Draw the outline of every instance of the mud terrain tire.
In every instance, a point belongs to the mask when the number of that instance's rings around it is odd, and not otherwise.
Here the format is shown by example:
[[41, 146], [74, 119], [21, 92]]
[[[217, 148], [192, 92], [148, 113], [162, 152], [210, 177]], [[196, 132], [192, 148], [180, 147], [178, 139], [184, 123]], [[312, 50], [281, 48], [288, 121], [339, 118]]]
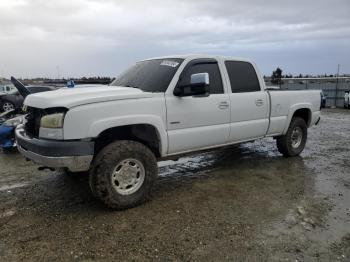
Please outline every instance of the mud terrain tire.
[[277, 147], [279, 151], [283, 156], [287, 157], [291, 157], [299, 155], [303, 150], [305, 146], [307, 139], [307, 127], [305, 122], [303, 118], [297, 117], [293, 117], [292, 119], [289, 127], [286, 134], [277, 138]]
[[105, 204], [112, 209], [121, 210], [136, 206], [144, 202], [149, 199], [153, 185], [158, 173], [157, 161], [154, 155], [150, 149], [144, 145], [138, 142], [126, 140], [119, 140], [108, 145], [99, 152], [93, 162], [89, 177], [89, 182], [92, 193]]

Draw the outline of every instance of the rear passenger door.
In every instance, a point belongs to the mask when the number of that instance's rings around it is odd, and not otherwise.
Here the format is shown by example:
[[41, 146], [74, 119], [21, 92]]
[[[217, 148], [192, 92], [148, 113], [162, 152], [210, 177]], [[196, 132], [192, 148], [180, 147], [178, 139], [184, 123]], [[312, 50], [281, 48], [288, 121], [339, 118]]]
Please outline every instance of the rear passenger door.
[[261, 137], [265, 135], [267, 131], [269, 122], [268, 116], [269, 108], [268, 93], [261, 89], [255, 68], [251, 63], [243, 61], [230, 61], [226, 60], [225, 65], [226, 69], [231, 93], [229, 95], [231, 107], [230, 134], [229, 138], [230, 142], [236, 142], [249, 140]]
[[190, 84], [190, 79], [192, 74], [203, 73], [208, 73], [210, 82], [208, 95], [203, 95], [183, 97], [175, 97], [172, 92], [166, 94], [167, 116], [168, 139], [169, 143], [168, 148], [168, 153], [172, 154], [194, 150], [224, 144], [228, 142], [230, 126], [230, 116], [229, 99], [228, 94], [224, 92], [223, 79], [218, 63], [215, 59], [197, 59], [189, 62], [186, 66], [181, 74], [177, 85], [182, 86], [186, 86]]

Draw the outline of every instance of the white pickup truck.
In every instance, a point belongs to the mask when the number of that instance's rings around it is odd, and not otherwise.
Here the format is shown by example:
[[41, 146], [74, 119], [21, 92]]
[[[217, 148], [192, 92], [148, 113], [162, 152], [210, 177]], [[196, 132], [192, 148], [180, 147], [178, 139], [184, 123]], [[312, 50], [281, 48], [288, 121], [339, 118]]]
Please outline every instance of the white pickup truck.
[[265, 86], [264, 81], [255, 64], [248, 60], [228, 57], [193, 55], [187, 56], [173, 56], [151, 59], [138, 62], [119, 76], [108, 86], [65, 89], [43, 93], [30, 95], [25, 99], [24, 106], [27, 112], [26, 123], [17, 128], [16, 135], [19, 151], [27, 158], [41, 165], [52, 168], [61, 167], [73, 172], [89, 171], [89, 180], [92, 193], [110, 207], [116, 209], [125, 209], [139, 204], [148, 198], [153, 184], [157, 176], [157, 160], [192, 152], [230, 145], [267, 137], [276, 137], [278, 150], [285, 156], [295, 156], [300, 154], [304, 148], [307, 138], [307, 128], [319, 122], [321, 97], [319, 91], [269, 91]]

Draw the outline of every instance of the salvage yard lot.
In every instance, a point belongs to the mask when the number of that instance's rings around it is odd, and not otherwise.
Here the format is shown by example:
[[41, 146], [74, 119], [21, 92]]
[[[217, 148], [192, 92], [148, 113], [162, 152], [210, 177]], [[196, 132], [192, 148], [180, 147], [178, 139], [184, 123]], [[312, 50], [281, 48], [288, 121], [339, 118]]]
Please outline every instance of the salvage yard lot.
[[319, 125], [310, 129], [306, 148], [299, 158], [283, 158], [278, 152], [273, 138], [224, 148], [179, 159], [159, 163], [160, 175], [153, 192], [153, 200], [135, 208], [118, 212], [109, 210], [91, 196], [86, 176], [70, 177], [59, 172], [37, 171], [37, 167], [26, 161], [17, 153], [0, 155], [0, 261], [27, 260], [31, 261], [46, 260], [120, 260], [153, 261], [227, 260], [274, 261], [286, 260], [295, 261], [350, 261], [350, 110], [329, 109], [322, 112], [322, 119]]

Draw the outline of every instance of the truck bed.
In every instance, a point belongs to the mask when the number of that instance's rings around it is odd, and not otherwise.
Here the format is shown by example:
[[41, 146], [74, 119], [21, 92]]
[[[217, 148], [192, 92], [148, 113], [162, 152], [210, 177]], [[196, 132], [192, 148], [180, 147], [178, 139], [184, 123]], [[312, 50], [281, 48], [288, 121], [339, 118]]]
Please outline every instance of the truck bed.
[[285, 123], [289, 123], [291, 115], [289, 111], [293, 111], [295, 107], [303, 106], [304, 107], [310, 109], [311, 113], [310, 120], [308, 126], [312, 125], [317, 121], [320, 114], [320, 90], [289, 90], [285, 91], [277, 90], [269, 90], [268, 92], [270, 99], [270, 123], [269, 128], [267, 134], [269, 136], [277, 135], [285, 132], [288, 125]]

